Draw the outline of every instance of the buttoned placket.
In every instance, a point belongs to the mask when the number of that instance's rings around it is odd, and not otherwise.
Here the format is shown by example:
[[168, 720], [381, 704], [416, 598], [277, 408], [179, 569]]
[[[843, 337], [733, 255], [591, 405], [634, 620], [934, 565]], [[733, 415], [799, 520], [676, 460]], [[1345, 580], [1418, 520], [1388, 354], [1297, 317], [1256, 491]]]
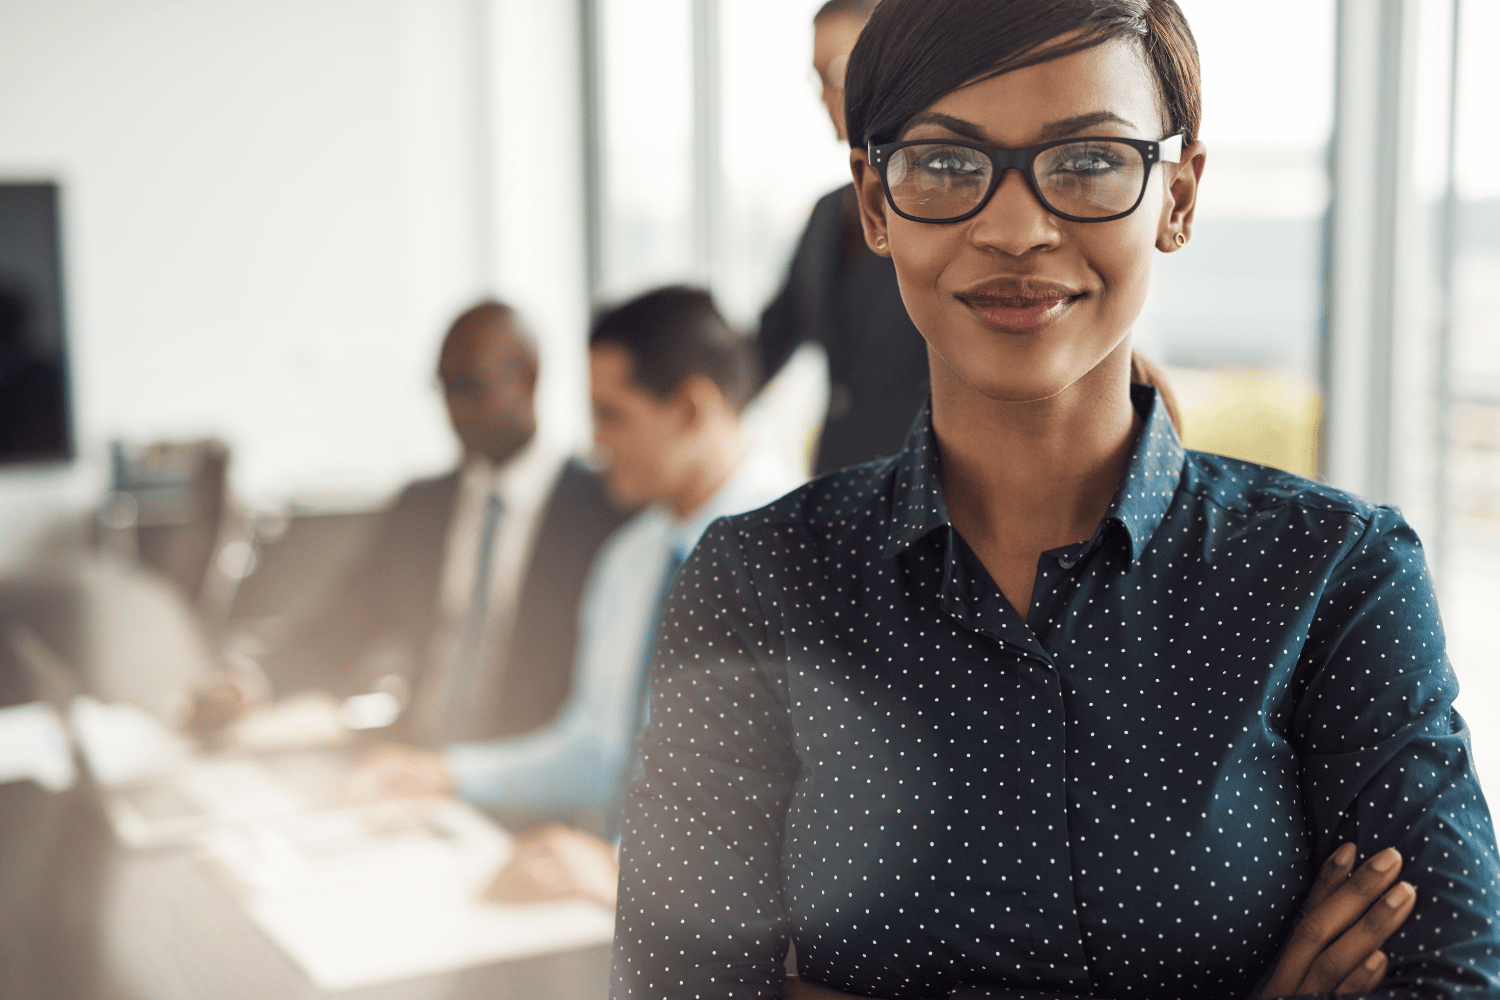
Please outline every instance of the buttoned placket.
[[1014, 681], [1017, 704], [1033, 703], [1028, 712], [1035, 726], [1046, 728], [1040, 751], [1032, 755], [1029, 780], [1042, 786], [1042, 795], [1035, 799], [1047, 805], [1046, 815], [1034, 812], [1038, 841], [1049, 846], [1051, 856], [1040, 886], [1022, 889], [1010, 905], [1020, 904], [1033, 919], [1018, 922], [1010, 928], [1018, 933], [1041, 928], [1069, 928], [1068, 940], [1055, 940], [1053, 930], [1024, 943], [1031, 955], [1048, 956], [1046, 963], [1061, 980], [1058, 987], [1085, 992], [1092, 986], [1081, 927], [1077, 915], [1067, 800], [1067, 766], [1066, 713], [1062, 680], [1053, 657], [1033, 631], [1008, 602], [966, 542], [950, 524], [942, 528], [943, 568], [940, 597], [942, 609], [964, 628], [992, 640], [999, 655], [985, 658]]

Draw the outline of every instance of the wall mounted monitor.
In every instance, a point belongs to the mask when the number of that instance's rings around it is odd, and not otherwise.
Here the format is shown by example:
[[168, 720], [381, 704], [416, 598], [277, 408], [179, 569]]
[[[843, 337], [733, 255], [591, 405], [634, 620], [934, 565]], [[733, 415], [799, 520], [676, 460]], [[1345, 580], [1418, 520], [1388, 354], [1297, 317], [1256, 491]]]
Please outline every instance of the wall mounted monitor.
[[0, 183], [0, 465], [65, 461], [74, 456], [64, 320], [58, 185], [50, 183]]

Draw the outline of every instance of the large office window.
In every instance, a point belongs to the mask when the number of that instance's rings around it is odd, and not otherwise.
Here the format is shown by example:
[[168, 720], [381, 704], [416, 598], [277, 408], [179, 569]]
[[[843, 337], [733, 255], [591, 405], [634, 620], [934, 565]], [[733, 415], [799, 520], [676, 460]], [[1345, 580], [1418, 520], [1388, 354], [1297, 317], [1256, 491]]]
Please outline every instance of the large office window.
[[[1500, 373], [1500, 132], [1494, 127], [1493, 95], [1500, 91], [1500, 69], [1488, 49], [1500, 28], [1500, 4], [1465, 0], [1453, 6], [1446, 0], [1439, 6], [1458, 11], [1452, 147], [1452, 171], [1443, 176], [1444, 157], [1424, 177], [1423, 219], [1431, 231], [1432, 258], [1421, 270], [1432, 277], [1432, 324], [1440, 348], [1435, 385], [1414, 387], [1435, 414], [1430, 435], [1413, 446], [1436, 456], [1439, 581], [1451, 656], [1463, 690], [1458, 704], [1474, 729], [1476, 761], [1492, 781], [1500, 762], [1500, 742], [1494, 734], [1500, 722], [1500, 670], [1496, 663], [1493, 627], [1495, 609], [1500, 606]], [[1450, 79], [1443, 51], [1450, 26], [1441, 16], [1430, 17], [1429, 90], [1439, 90]], [[1441, 129], [1433, 144], [1441, 152], [1446, 144]]]
[[812, 70], [812, 18], [822, 0], [765, 0], [755, 3], [722, 3], [720, 46], [723, 171], [722, 223], [719, 236], [722, 267], [715, 284], [725, 309], [740, 321], [750, 322], [776, 291], [797, 238], [817, 197], [850, 181], [848, 144], [839, 142], [820, 101], [817, 77]]
[[1188, 445], [1314, 475], [1319, 472], [1318, 436], [1320, 396], [1317, 386], [1322, 305], [1323, 220], [1328, 203], [1327, 151], [1334, 121], [1334, 0], [1288, 0], [1259, 6], [1250, 18], [1244, 7], [1208, 0], [1180, 0], [1198, 41], [1203, 70], [1203, 139], [1208, 151], [1192, 240], [1182, 251], [1158, 258], [1154, 286], [1136, 332], [1137, 347], [1169, 366], [1182, 403]]
[[848, 150], [837, 141], [820, 103], [811, 68], [812, 18], [821, 0], [762, 0], [752, 5], [711, 0], [596, 0], [598, 78], [600, 298], [612, 301], [673, 280], [710, 284], [731, 320], [750, 328], [777, 287], [796, 239], [816, 198], [848, 180]]
[[698, 208], [695, 186], [694, 53], [692, 0], [596, 0], [598, 83], [597, 93], [599, 152], [598, 297], [606, 301], [621, 299], [663, 283], [706, 280], [707, 275], [695, 247], [695, 214]]

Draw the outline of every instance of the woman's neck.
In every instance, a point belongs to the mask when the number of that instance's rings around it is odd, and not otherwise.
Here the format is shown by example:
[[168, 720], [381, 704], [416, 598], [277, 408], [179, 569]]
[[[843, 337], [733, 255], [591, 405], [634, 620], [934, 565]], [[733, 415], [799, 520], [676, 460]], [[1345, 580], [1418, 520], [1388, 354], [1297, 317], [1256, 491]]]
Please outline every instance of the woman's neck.
[[1107, 510], [1126, 472], [1140, 426], [1129, 397], [1129, 339], [1094, 369], [1055, 397], [1026, 403], [1001, 402], [984, 397], [962, 382], [940, 358], [933, 355], [933, 422], [941, 454], [941, 478], [950, 520], [1024, 619], [1028, 613], [1038, 558], [1047, 550], [1089, 539]]

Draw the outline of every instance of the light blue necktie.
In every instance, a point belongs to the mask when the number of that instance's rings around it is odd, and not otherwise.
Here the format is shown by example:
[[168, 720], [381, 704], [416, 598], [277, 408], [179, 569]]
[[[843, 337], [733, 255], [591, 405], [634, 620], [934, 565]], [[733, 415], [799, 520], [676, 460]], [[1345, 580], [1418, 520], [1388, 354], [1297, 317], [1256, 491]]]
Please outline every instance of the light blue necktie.
[[446, 701], [439, 736], [444, 741], [460, 738], [472, 707], [471, 696], [480, 661], [483, 657], [489, 612], [490, 589], [495, 545], [504, 508], [500, 498], [492, 494], [487, 501], [476, 560], [469, 607], [449, 669]]

